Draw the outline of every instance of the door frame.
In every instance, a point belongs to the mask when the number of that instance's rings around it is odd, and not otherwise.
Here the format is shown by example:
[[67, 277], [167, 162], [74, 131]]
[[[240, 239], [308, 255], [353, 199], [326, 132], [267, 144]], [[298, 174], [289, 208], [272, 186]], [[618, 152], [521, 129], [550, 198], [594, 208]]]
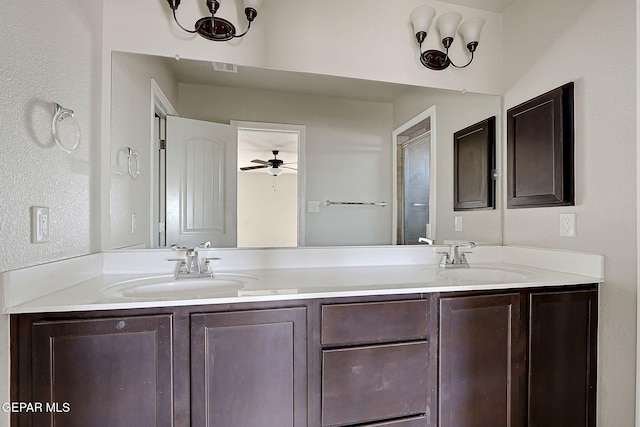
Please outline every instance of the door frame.
[[297, 194], [297, 247], [305, 246], [305, 215], [306, 185], [305, 163], [306, 143], [306, 125], [299, 125], [275, 123], [231, 120], [230, 124], [236, 126], [239, 130], [244, 129], [295, 132], [299, 134], [298, 143]]
[[429, 186], [430, 190], [429, 205], [429, 216], [430, 232], [425, 237], [435, 240], [437, 236], [436, 223], [436, 202], [437, 198], [436, 165], [436, 106], [434, 105], [393, 130], [392, 135], [392, 163], [393, 167], [392, 180], [392, 222], [391, 226], [392, 244], [397, 246], [398, 242], [398, 235], [397, 231], [398, 223], [398, 157], [397, 153], [398, 145], [398, 137], [407, 130], [423, 121], [429, 120], [431, 137], [430, 148], [430, 157]]
[[[149, 194], [151, 211], [149, 224], [150, 230], [149, 244], [151, 248], [159, 247], [159, 238], [160, 230], [159, 219], [154, 216], [161, 209], [159, 198], [160, 173], [159, 169], [160, 153], [157, 135], [161, 141], [166, 138], [166, 116], [173, 116], [179, 117], [179, 114], [155, 80], [151, 77], [150, 82], [151, 89], [150, 118], [150, 169], [151, 169], [149, 182], [150, 188]], [[155, 118], [157, 114], [165, 123], [164, 128], [160, 125], [160, 136], [156, 130], [156, 123]], [[166, 233], [166, 220], [165, 228], [162, 233]]]

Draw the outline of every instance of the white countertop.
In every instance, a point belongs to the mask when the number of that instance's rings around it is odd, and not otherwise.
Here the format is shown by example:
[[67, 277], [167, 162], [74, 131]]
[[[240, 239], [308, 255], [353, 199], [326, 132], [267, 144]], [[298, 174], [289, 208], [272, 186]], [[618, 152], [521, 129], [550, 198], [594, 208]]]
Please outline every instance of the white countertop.
[[[603, 282], [602, 277], [583, 275], [507, 263], [473, 263], [471, 269], [460, 278], [454, 269], [444, 270], [435, 266], [405, 265], [259, 269], [255, 270], [218, 270], [216, 278], [231, 279], [241, 283], [242, 288], [209, 293], [203, 296], [186, 296], [144, 298], [123, 296], [102, 290], [120, 287], [118, 283], [152, 276], [162, 280], [172, 280], [171, 274], [103, 274], [5, 309], [5, 313], [13, 314], [22, 313], [80, 311], [214, 304], [320, 298], [480, 290], [491, 290], [588, 284]], [[192, 279], [182, 279], [172, 286], [189, 286]], [[478, 275], [473, 279], [466, 277], [470, 275]]]

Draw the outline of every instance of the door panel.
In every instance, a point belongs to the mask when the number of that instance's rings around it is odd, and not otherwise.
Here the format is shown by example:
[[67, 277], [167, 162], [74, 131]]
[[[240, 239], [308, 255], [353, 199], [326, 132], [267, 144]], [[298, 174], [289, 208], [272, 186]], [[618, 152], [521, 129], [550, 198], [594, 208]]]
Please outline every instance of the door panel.
[[151, 316], [45, 322], [35, 323], [32, 328], [33, 334], [33, 401], [56, 405], [53, 410], [35, 411], [32, 415], [33, 426], [98, 427], [116, 426], [169, 427], [173, 425], [171, 314]]
[[166, 158], [167, 169], [166, 196], [167, 245], [196, 246], [205, 241], [211, 241], [213, 247], [236, 247], [237, 133], [237, 128], [233, 126], [169, 116], [167, 120], [167, 137]]
[[592, 427], [596, 425], [595, 409], [596, 374], [597, 306], [597, 291], [531, 294], [530, 299], [530, 318], [528, 418], [528, 427]]
[[515, 427], [521, 425], [520, 378], [524, 377], [521, 345], [524, 341], [524, 333], [520, 315], [520, 298], [518, 294], [443, 298], [440, 302], [440, 364], [439, 369], [440, 427]]
[[288, 308], [283, 309], [194, 314], [191, 323], [191, 353], [192, 366], [191, 376], [192, 427], [305, 427], [307, 419], [306, 308]]

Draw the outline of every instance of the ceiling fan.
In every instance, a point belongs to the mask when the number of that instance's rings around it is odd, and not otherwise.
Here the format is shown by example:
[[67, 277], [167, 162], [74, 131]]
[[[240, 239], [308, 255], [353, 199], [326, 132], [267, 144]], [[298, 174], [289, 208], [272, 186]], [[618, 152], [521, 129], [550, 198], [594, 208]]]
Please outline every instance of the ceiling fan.
[[249, 166], [240, 168], [241, 171], [245, 171], [257, 169], [266, 168], [268, 173], [274, 176], [280, 175], [284, 169], [298, 170], [297, 169], [285, 165], [296, 163], [297, 162], [284, 163], [284, 161], [277, 158], [278, 153], [279, 155], [279, 150], [271, 150], [275, 158], [268, 160], [255, 159], [250, 162], [261, 164], [258, 166]]

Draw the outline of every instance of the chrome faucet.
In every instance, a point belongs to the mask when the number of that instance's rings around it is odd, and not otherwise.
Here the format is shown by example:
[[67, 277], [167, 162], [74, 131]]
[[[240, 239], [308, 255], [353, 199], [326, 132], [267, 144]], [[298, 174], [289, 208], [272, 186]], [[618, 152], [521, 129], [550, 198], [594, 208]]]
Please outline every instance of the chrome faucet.
[[203, 243], [196, 247], [191, 248], [187, 247], [181, 247], [174, 244], [170, 248], [175, 251], [180, 250], [185, 250], [185, 258], [173, 258], [167, 260], [178, 262], [174, 276], [176, 279], [183, 278], [205, 278], [214, 276], [213, 265], [211, 261], [220, 259], [221, 258], [209, 257], [200, 259], [198, 249], [210, 248], [212, 244], [208, 241]]
[[477, 245], [473, 242], [469, 241], [470, 242], [455, 242], [450, 244], [449, 252], [438, 252], [444, 255], [440, 263], [440, 268], [468, 268], [469, 266], [468, 262], [465, 254], [468, 252], [460, 252], [460, 248], [473, 248]]
[[429, 238], [423, 237], [419, 237], [418, 239], [418, 243], [424, 243], [428, 245], [432, 245], [436, 242], [434, 240]]

